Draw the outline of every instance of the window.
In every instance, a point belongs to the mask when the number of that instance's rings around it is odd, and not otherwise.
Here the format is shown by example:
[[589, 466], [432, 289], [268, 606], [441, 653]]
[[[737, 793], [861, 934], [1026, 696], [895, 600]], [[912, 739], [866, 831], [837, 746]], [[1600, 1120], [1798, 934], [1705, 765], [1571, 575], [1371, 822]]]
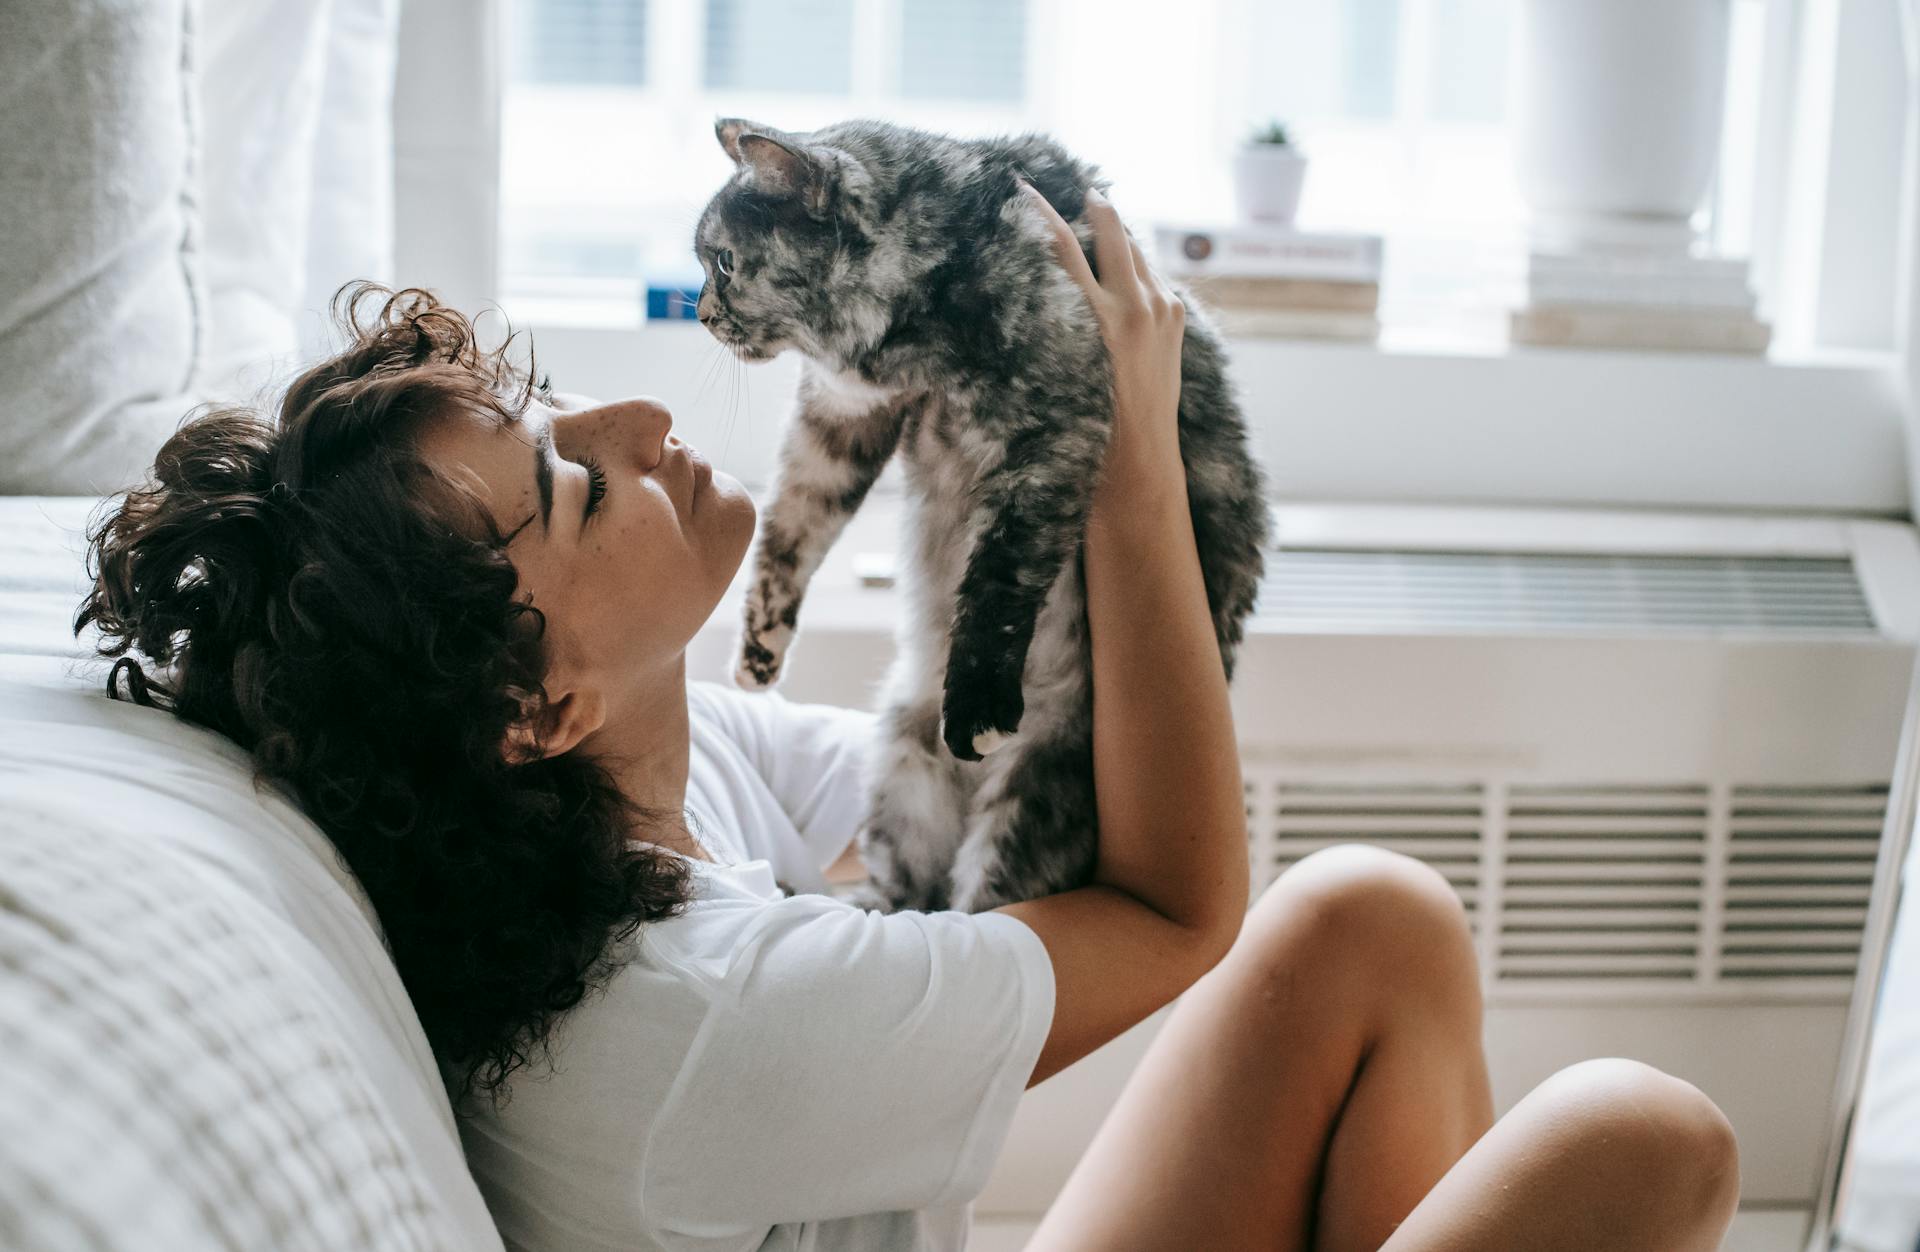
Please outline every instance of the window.
[[543, 0], [536, 4], [522, 4], [513, 9], [514, 22], [509, 43], [512, 53], [511, 74], [517, 81], [532, 83], [593, 83], [634, 86], [645, 85], [647, 0], [613, 4], [595, 0]]
[[904, 97], [923, 100], [984, 100], [1016, 105], [1024, 99], [1026, 0], [978, 0], [961, 6], [946, 0], [905, 0], [901, 11], [900, 86]]
[[1044, 0], [527, 0], [509, 0], [510, 76], [503, 109], [502, 290], [520, 308], [567, 318], [629, 320], [637, 315], [645, 279], [700, 280], [689, 246], [699, 210], [732, 171], [711, 133], [716, 116], [741, 116], [801, 131], [851, 116], [881, 116], [956, 133], [985, 133], [1028, 126], [1028, 33]]
[[1289, 119], [1311, 161], [1300, 214], [1304, 224], [1378, 232], [1388, 237], [1391, 260], [1383, 290], [1383, 316], [1403, 324], [1481, 322], [1487, 335], [1498, 335], [1500, 312], [1516, 291], [1526, 211], [1511, 166], [1507, 82], [1515, 0], [1295, 0], [1285, 5], [1253, 5], [1248, 8], [1249, 113]]
[[[512, 47], [503, 120], [503, 292], [521, 305], [545, 295], [576, 311], [590, 302], [632, 319], [648, 277], [700, 281], [689, 247], [698, 211], [732, 171], [711, 136], [714, 117], [741, 116], [798, 131], [854, 116], [877, 116], [965, 136], [1034, 128], [1053, 133], [1116, 180], [1116, 199], [1132, 220], [1232, 218], [1231, 154], [1253, 125], [1271, 116], [1288, 120], [1312, 160], [1300, 220], [1308, 226], [1376, 231], [1389, 237], [1383, 315], [1393, 324], [1473, 330], [1477, 318], [1497, 340], [1504, 309], [1517, 293], [1526, 214], [1512, 169], [1508, 85], [1518, 0], [1151, 0], [1121, 8], [1091, 0], [509, 0]], [[1735, 54], [1757, 59], [1757, 44], [1738, 35], [1766, 0], [1737, 0]], [[1750, 117], [1727, 128], [1730, 148], [1753, 141]], [[1726, 204], [1733, 226], [1745, 220], [1737, 200]]]
[[704, 85], [708, 91], [748, 90], [845, 95], [852, 89], [852, 0], [708, 0], [705, 30]]

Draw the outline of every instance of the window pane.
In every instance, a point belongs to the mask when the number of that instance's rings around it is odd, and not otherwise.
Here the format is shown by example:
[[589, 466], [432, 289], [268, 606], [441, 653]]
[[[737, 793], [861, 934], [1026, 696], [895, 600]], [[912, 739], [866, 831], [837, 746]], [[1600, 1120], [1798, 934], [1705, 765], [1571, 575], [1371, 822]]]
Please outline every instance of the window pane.
[[1343, 6], [1345, 20], [1343, 59], [1345, 73], [1344, 114], [1352, 119], [1392, 118], [1396, 107], [1396, 52], [1399, 35], [1400, 0], [1350, 0]]
[[852, 0], [708, 0], [704, 79], [708, 88], [777, 92], [846, 93], [852, 86]]
[[520, 0], [513, 7], [510, 59], [514, 78], [536, 83], [614, 84], [638, 86], [645, 84], [647, 0]]
[[1026, 0], [906, 0], [903, 7], [901, 93], [908, 97], [1020, 102], [1024, 97], [1026, 15]]
[[1496, 124], [1504, 118], [1512, 8], [1511, 0], [1432, 0], [1431, 37], [1428, 53], [1431, 117], [1443, 121]]
[[1246, 54], [1254, 121], [1271, 117], [1302, 124], [1310, 131], [1314, 122], [1386, 119], [1396, 107], [1397, 50], [1401, 17], [1399, 0], [1291, 0], [1286, 4], [1256, 3], [1249, 6]]

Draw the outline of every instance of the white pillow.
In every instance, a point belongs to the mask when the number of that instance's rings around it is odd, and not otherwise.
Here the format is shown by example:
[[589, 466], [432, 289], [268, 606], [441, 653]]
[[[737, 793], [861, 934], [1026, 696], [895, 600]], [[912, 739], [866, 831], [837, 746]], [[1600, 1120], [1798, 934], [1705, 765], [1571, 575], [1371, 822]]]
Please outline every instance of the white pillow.
[[196, 360], [204, 335], [204, 297], [196, 254], [195, 154], [189, 10], [184, 0], [6, 0], [0, 12], [0, 240], [0, 492], [99, 494], [137, 481], [193, 401]]

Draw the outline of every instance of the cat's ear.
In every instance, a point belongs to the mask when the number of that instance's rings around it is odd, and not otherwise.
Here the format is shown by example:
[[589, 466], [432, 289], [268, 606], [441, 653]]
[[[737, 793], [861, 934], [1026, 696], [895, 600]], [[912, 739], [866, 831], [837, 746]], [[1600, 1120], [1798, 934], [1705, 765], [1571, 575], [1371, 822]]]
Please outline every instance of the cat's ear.
[[801, 201], [810, 213], [818, 216], [825, 212], [830, 196], [828, 163], [810, 151], [799, 138], [774, 128], [738, 118], [719, 118], [715, 124], [716, 139], [735, 163], [749, 170], [754, 187], [766, 195], [789, 196]]
[[751, 169], [755, 186], [765, 194], [789, 196], [803, 203], [809, 212], [817, 216], [825, 211], [828, 200], [828, 173], [825, 165], [795, 140], [748, 130], [738, 139], [742, 165]]
[[737, 164], [743, 159], [739, 147], [739, 139], [742, 134], [750, 132], [765, 133], [769, 128], [757, 124], [742, 118], [718, 118], [715, 123], [715, 135], [720, 145], [729, 158]]

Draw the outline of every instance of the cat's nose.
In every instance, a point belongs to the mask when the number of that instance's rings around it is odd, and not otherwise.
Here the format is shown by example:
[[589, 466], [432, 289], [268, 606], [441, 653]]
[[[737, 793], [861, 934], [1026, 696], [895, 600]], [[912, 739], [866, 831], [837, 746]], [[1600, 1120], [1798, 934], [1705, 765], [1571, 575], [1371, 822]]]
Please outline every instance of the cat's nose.
[[702, 288], [696, 307], [697, 319], [704, 325], [708, 325], [717, 312], [717, 301], [713, 298], [710, 286]]

